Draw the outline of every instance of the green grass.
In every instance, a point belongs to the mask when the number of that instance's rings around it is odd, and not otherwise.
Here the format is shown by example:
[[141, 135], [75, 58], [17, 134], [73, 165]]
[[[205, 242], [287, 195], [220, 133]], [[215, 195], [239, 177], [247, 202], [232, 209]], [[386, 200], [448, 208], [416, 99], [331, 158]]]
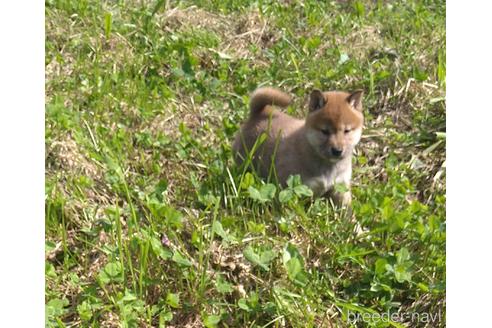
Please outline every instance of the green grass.
[[[348, 314], [397, 313], [441, 314], [441, 322], [427, 323], [429, 327], [445, 327], [445, 1], [304, 1], [128, 1], [85, 1], [47, 0], [46, 11], [46, 325], [50, 327], [155, 327], [164, 326], [216, 327], [359, 327], [348, 320]], [[295, 96], [295, 104], [287, 110], [293, 115], [304, 117], [307, 97], [312, 88], [348, 90], [365, 89], [366, 128], [354, 159], [353, 202], [354, 221], [322, 199], [311, 199], [295, 179], [286, 192], [234, 166], [230, 146], [235, 132], [248, 113], [248, 94], [260, 85], [275, 85]], [[361, 324], [372, 327], [401, 327], [401, 323], [375, 322]], [[412, 322], [410, 327], [425, 327], [426, 322]]]

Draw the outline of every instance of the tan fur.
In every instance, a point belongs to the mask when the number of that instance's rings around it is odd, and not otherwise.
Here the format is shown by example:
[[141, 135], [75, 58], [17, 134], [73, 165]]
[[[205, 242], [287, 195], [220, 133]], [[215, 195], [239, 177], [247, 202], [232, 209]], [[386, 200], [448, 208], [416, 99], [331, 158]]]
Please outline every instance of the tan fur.
[[[348, 205], [351, 198], [349, 191], [339, 195], [334, 189], [334, 185], [340, 183], [349, 187], [351, 178], [351, 161], [353, 149], [360, 139], [363, 123], [362, 104], [361, 106], [362, 90], [351, 93], [334, 91], [330, 92], [321, 92], [315, 89], [311, 94], [309, 106], [310, 110], [306, 120], [297, 119], [275, 109], [271, 105], [287, 106], [291, 102], [291, 97], [281, 91], [271, 88], [259, 88], [252, 94], [250, 102], [250, 117], [242, 126], [233, 143], [233, 149], [236, 161], [240, 164], [244, 162], [262, 133], [266, 133], [266, 139], [255, 151], [251, 160], [254, 167], [262, 178], [277, 179], [280, 184], [285, 185], [287, 178], [291, 175], [299, 174], [304, 184], [308, 185], [317, 196], [327, 196], [333, 199], [337, 204]], [[351, 130], [347, 134], [344, 130]]]
[[255, 116], [259, 113], [268, 105], [273, 105], [283, 107], [285, 107], [289, 105], [291, 101], [291, 97], [283, 92], [273, 88], [266, 87], [264, 88], [259, 88], [252, 94], [250, 102], [250, 116]]

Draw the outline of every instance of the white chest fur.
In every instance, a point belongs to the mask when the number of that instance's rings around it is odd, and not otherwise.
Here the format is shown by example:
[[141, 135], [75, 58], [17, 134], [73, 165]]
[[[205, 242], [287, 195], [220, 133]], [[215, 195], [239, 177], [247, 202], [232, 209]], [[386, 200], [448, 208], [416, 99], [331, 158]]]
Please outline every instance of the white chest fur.
[[318, 175], [309, 177], [306, 178], [304, 183], [313, 190], [313, 192], [316, 196], [320, 196], [324, 194], [329, 190], [336, 184], [343, 184], [349, 187], [350, 183], [352, 170], [351, 169], [351, 165], [345, 165], [341, 167], [337, 166], [331, 167], [329, 170], [321, 171]]

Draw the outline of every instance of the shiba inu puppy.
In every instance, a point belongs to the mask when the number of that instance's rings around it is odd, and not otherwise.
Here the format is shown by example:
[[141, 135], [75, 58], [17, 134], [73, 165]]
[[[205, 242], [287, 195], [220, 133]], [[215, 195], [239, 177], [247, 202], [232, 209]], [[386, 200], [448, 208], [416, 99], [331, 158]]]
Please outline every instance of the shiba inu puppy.
[[[286, 107], [291, 103], [291, 97], [283, 92], [276, 89], [266, 87], [257, 89], [252, 95], [250, 101], [250, 115], [237, 134], [232, 147], [237, 164], [241, 164], [245, 161], [250, 161], [261, 177], [277, 179], [278, 183], [285, 186], [287, 180], [290, 175], [300, 175], [303, 183], [311, 188], [315, 196], [323, 196], [331, 198], [338, 205], [349, 205], [351, 201], [350, 185], [352, 170], [351, 162], [353, 149], [360, 140], [363, 127], [362, 98], [364, 91], [360, 90], [350, 93], [337, 91], [323, 92], [314, 89], [310, 94], [309, 111], [305, 120], [297, 119], [277, 110], [273, 106]], [[347, 188], [334, 188], [339, 184], [343, 185]]]

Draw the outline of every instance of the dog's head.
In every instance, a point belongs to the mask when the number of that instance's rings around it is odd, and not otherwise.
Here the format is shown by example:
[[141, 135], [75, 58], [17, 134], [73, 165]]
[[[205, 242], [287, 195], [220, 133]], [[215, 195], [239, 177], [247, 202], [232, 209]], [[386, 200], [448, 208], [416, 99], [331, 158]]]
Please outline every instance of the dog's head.
[[363, 127], [364, 120], [362, 110], [362, 102], [363, 90], [358, 90], [351, 93], [335, 91], [327, 92], [322, 92], [318, 90], [313, 90], [310, 95], [309, 108], [309, 113], [306, 119], [306, 135], [309, 142], [316, 152], [323, 158], [335, 162], [351, 154], [353, 149], [360, 139]]

